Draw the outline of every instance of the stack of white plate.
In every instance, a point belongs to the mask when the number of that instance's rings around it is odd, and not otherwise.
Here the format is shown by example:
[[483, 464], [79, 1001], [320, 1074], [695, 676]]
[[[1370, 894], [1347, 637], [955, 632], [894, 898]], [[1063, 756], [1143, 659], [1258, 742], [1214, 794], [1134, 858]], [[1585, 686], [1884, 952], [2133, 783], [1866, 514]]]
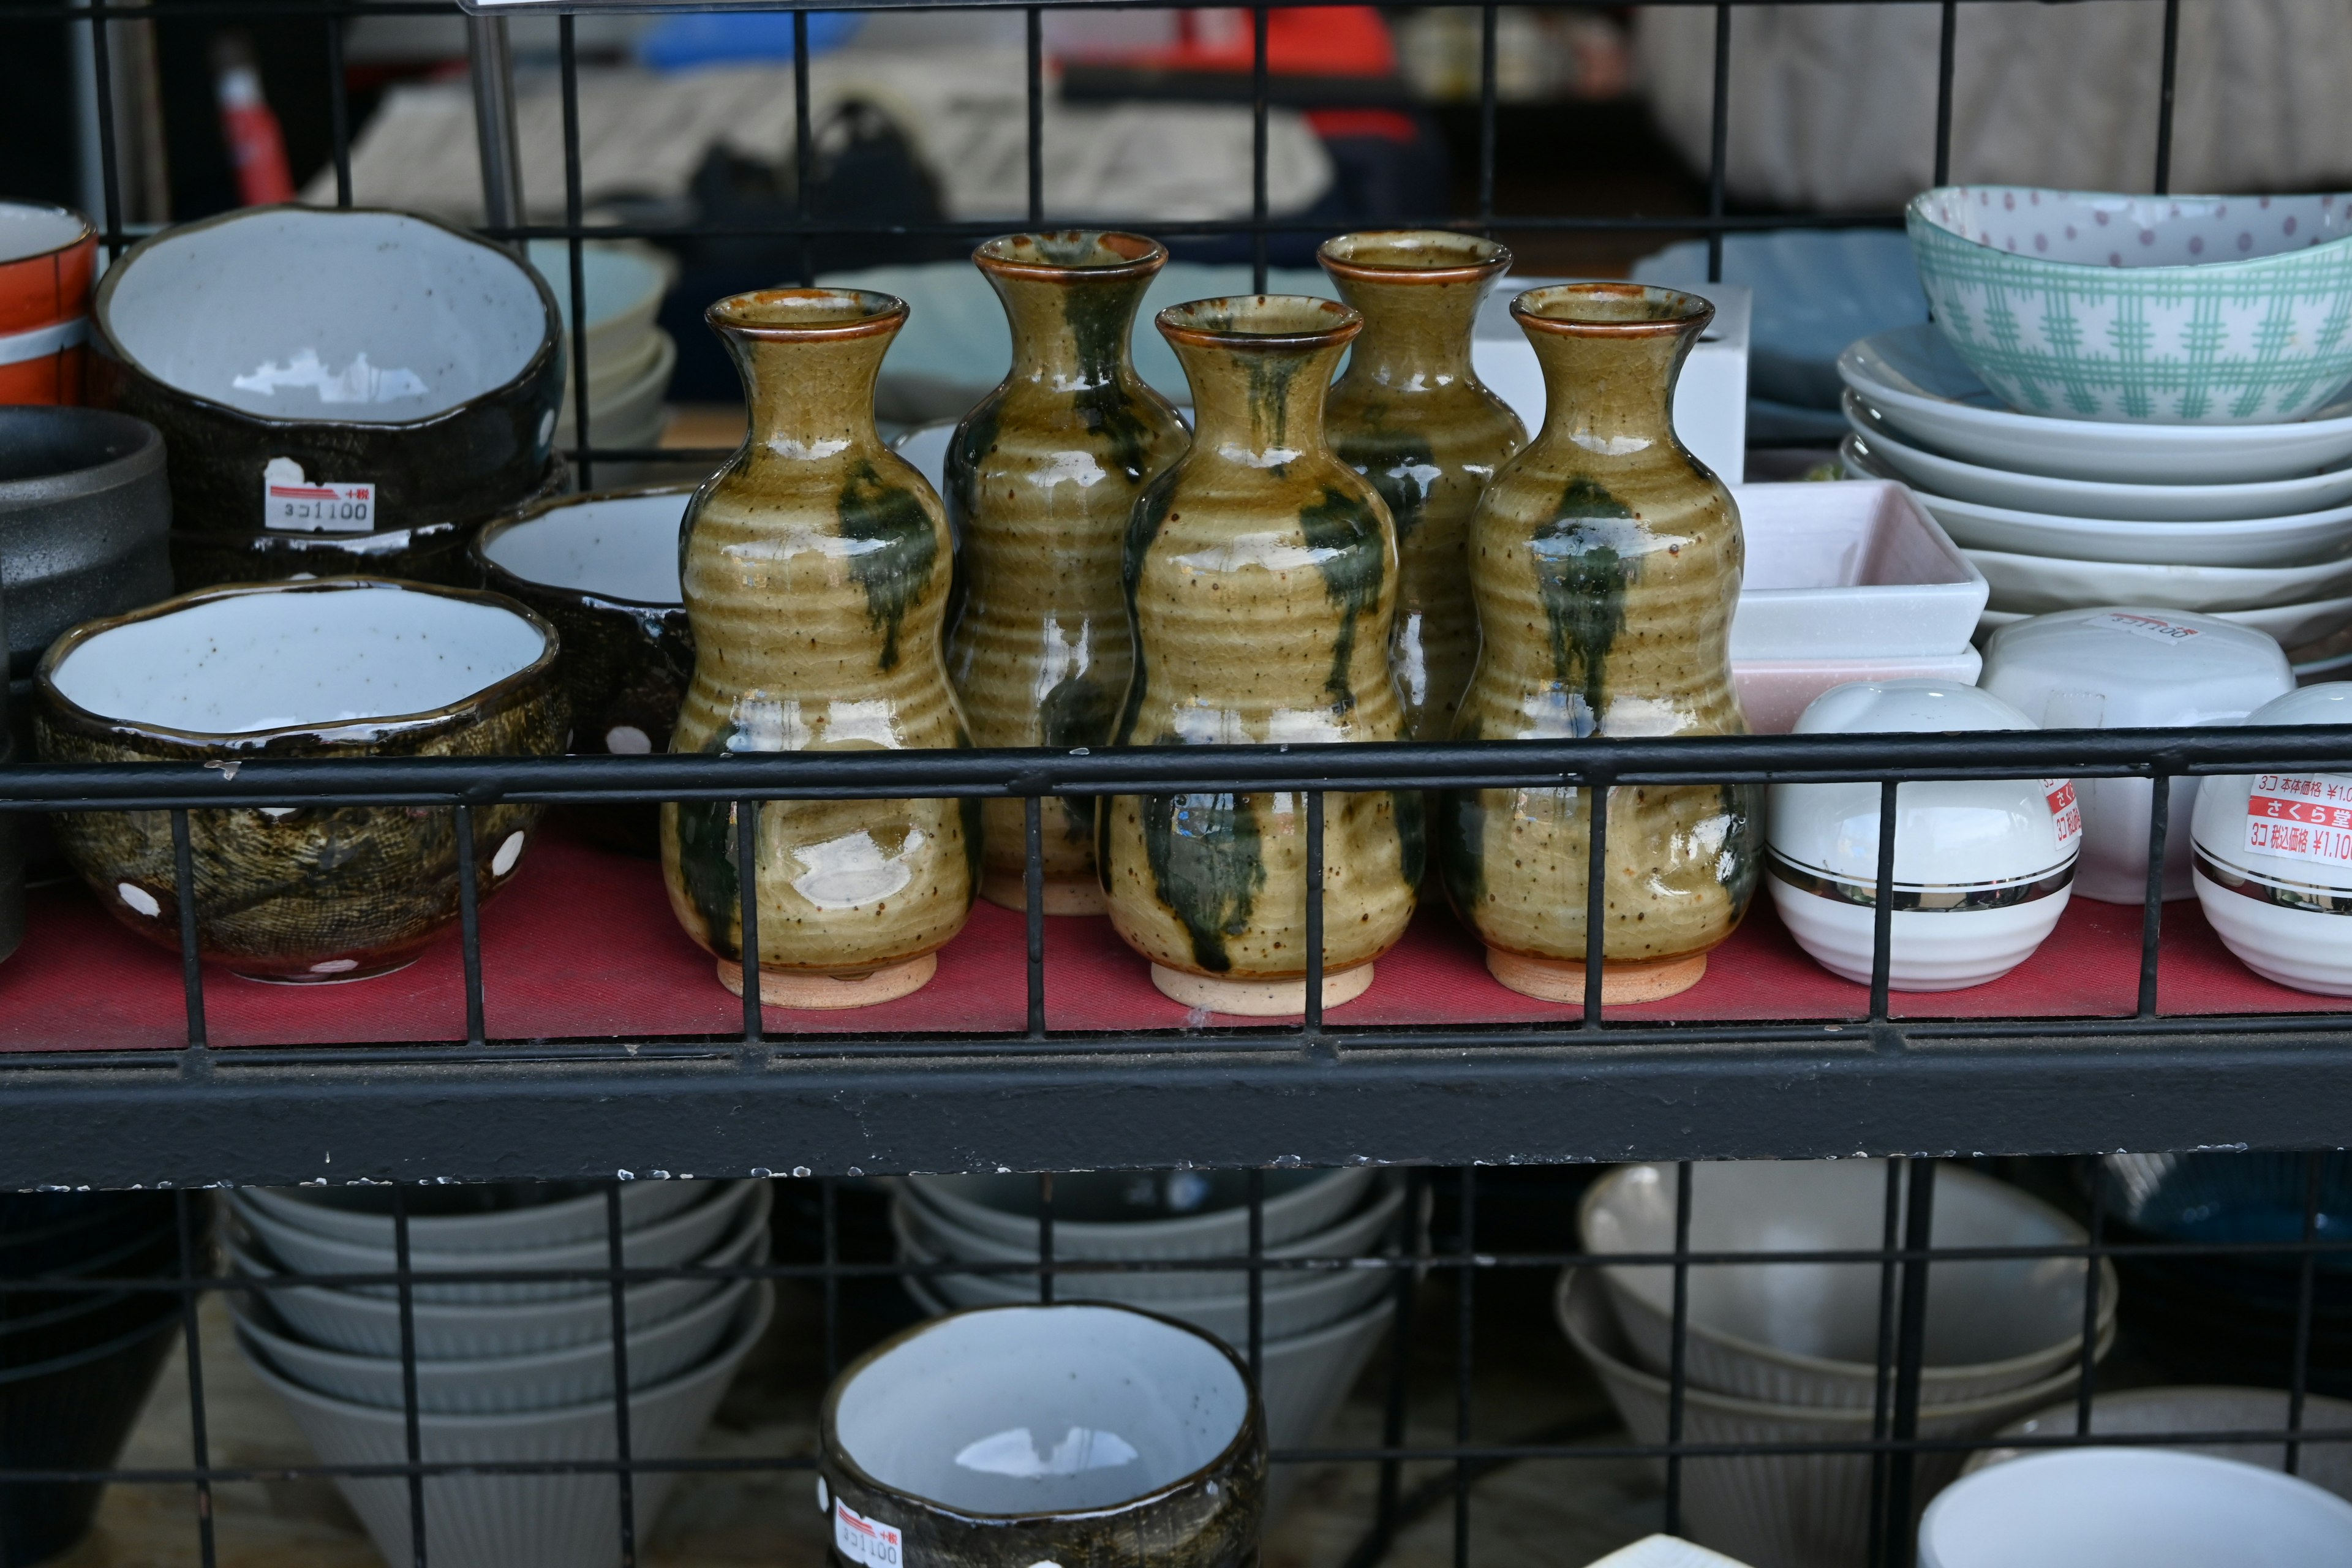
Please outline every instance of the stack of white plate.
[[[1367, 1259], [1361, 1266], [1265, 1268], [1261, 1289], [1262, 1356], [1261, 1394], [1275, 1449], [1307, 1446], [1346, 1396], [1390, 1321], [1396, 1271], [1370, 1258], [1387, 1250], [1403, 1206], [1403, 1188], [1365, 1168], [1266, 1173], [1261, 1236], [1267, 1258]], [[1053, 1249], [1056, 1261], [1227, 1259], [1216, 1268], [1056, 1273], [1055, 1300], [1106, 1301], [1138, 1307], [1189, 1322], [1248, 1355], [1248, 1275], [1230, 1263], [1248, 1249], [1248, 1214], [1242, 1172], [1177, 1171], [1066, 1174], [1055, 1178]], [[907, 1177], [892, 1210], [899, 1256], [905, 1263], [1034, 1263], [1040, 1252], [1037, 1178], [1025, 1175], [918, 1176]], [[1006, 1273], [910, 1275], [908, 1292], [930, 1312], [1040, 1300], [1035, 1274]]]
[[[615, 1454], [614, 1306], [609, 1282], [595, 1279], [436, 1282], [438, 1273], [606, 1269], [610, 1261], [605, 1194], [566, 1185], [417, 1189], [410, 1205], [411, 1325], [421, 1455], [427, 1463], [611, 1458]], [[231, 1298], [240, 1351], [285, 1403], [323, 1463], [383, 1466], [407, 1460], [399, 1291], [394, 1285], [278, 1285]], [[754, 1280], [665, 1279], [627, 1286], [624, 1293], [632, 1452], [640, 1459], [691, 1455], [736, 1369], [768, 1324], [773, 1288]], [[583, 1568], [621, 1563], [617, 1487], [612, 1475], [429, 1476], [424, 1485], [427, 1555], [445, 1568]], [[391, 1274], [397, 1256], [384, 1188], [240, 1190], [229, 1201], [241, 1230], [230, 1246], [238, 1273], [264, 1281], [287, 1274]], [[643, 1182], [622, 1188], [623, 1258], [628, 1267], [730, 1267], [766, 1261], [771, 1190], [765, 1182]], [[337, 1480], [387, 1562], [411, 1562], [407, 1482], [396, 1479]], [[676, 1479], [674, 1471], [637, 1475], [633, 1494], [640, 1530], [648, 1528]]]
[[[653, 247], [625, 242], [596, 241], [583, 245], [590, 437], [599, 448], [639, 448], [657, 446], [667, 416], [664, 400], [677, 362], [677, 342], [655, 322], [662, 300], [674, 278], [675, 263]], [[551, 288], [562, 313], [567, 357], [573, 350], [569, 244], [559, 240], [531, 241], [529, 258]], [[568, 367], [555, 443], [562, 450], [576, 446], [576, 380]]]
[[1989, 625], [2058, 610], [2114, 605], [2204, 612], [2266, 632], [2293, 652], [2352, 625], [2352, 402], [2341, 402], [2304, 422], [2256, 425], [2125, 424], [2067, 419], [2015, 412], [1996, 399], [1931, 324], [1879, 333], [1853, 343], [1838, 360], [1849, 430], [1841, 452], [1849, 475], [1906, 481], [1990, 582]]

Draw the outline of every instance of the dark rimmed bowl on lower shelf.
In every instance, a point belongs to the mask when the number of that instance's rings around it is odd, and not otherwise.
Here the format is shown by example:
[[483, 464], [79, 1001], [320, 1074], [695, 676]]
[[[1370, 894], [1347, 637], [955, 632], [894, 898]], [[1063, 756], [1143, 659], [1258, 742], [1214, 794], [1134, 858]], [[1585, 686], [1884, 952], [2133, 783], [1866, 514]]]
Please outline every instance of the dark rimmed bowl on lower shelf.
[[[560, 751], [566, 726], [553, 627], [513, 601], [478, 592], [356, 576], [208, 589], [72, 632], [52, 647], [39, 668], [37, 731], [43, 760], [57, 763], [215, 762], [312, 757], [549, 755]], [[198, 946], [203, 955], [250, 978], [307, 983], [364, 978], [404, 966], [459, 916], [458, 847], [454, 811], [356, 805], [239, 808], [191, 812]], [[181, 921], [169, 813], [87, 812], [60, 816], [57, 829], [68, 860], [114, 918], [149, 940], [176, 952]], [[498, 802], [472, 813], [476, 892], [484, 899], [509, 881], [537, 824], [539, 807]]]

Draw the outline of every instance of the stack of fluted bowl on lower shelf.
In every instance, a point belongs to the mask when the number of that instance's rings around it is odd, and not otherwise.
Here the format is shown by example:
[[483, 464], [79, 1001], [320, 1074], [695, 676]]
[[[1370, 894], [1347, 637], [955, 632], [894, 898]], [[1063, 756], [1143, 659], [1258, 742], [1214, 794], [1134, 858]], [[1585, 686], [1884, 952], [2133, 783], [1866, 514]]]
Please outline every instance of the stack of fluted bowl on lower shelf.
[[[411, 1325], [421, 1458], [427, 1463], [607, 1460], [616, 1457], [612, 1289], [593, 1273], [610, 1268], [606, 1194], [592, 1184], [550, 1184], [410, 1189]], [[395, 1465], [407, 1462], [399, 1289], [394, 1284], [268, 1284], [281, 1274], [392, 1275], [397, 1267], [394, 1224], [384, 1188], [349, 1187], [241, 1190], [230, 1201], [242, 1229], [231, 1258], [257, 1287], [232, 1300], [240, 1349], [327, 1464]], [[632, 1458], [657, 1460], [691, 1456], [735, 1371], [770, 1321], [773, 1287], [752, 1279], [667, 1279], [627, 1284], [624, 1292]], [[432, 1476], [423, 1483], [427, 1555], [440, 1568], [587, 1568], [621, 1563], [617, 1483], [609, 1472]], [[623, 1263], [629, 1268], [730, 1268], [766, 1262], [771, 1188], [764, 1182], [635, 1182], [621, 1188]], [[408, 1484], [400, 1478], [336, 1481], [388, 1562], [412, 1561]], [[635, 1475], [633, 1496], [639, 1531], [649, 1529], [676, 1480], [675, 1471]], [[578, 1279], [436, 1280], [441, 1275], [537, 1271], [581, 1271]]]
[[[1882, 1269], [1875, 1264], [1696, 1263], [1688, 1268], [1684, 1442], [1769, 1446], [1870, 1441], [1875, 1415]], [[2080, 1375], [2085, 1268], [2080, 1258], [1937, 1261], [1929, 1270], [1916, 1436], [1948, 1439], [1983, 1436], [2066, 1394]], [[1690, 1537], [1764, 1568], [1858, 1568], [1866, 1561], [1873, 1466], [1869, 1454], [1757, 1454], [1683, 1461], [1683, 1511]], [[1695, 1252], [1864, 1250], [1882, 1245], [1886, 1207], [1885, 1163], [1853, 1160], [1693, 1165], [1689, 1245]], [[1674, 1287], [1671, 1267], [1616, 1265], [1565, 1270], [1555, 1303], [1565, 1334], [1591, 1365], [1636, 1442], [1664, 1443], [1669, 1416]], [[1933, 1208], [1932, 1244], [1944, 1248], [2082, 1245], [2082, 1228], [2029, 1194], [1959, 1167], [1939, 1169]], [[1673, 1166], [1631, 1165], [1594, 1184], [1579, 1214], [1582, 1247], [1599, 1254], [1671, 1252], [1677, 1206]], [[1915, 1510], [1957, 1473], [1963, 1455], [1927, 1450], [1916, 1458]], [[2116, 1293], [2113, 1268], [2102, 1260], [2097, 1303], [2097, 1353], [2112, 1344]]]
[[[1306, 1447], [1343, 1400], [1390, 1321], [1396, 1271], [1369, 1260], [1388, 1250], [1404, 1207], [1404, 1188], [1364, 1167], [1335, 1171], [1278, 1171], [1266, 1173], [1261, 1238], [1267, 1259], [1367, 1259], [1357, 1267], [1269, 1268], [1263, 1271], [1261, 1390], [1273, 1448]], [[1215, 1268], [1056, 1272], [1054, 1300], [1106, 1301], [1138, 1307], [1192, 1324], [1248, 1356], [1249, 1275], [1232, 1263], [1248, 1251], [1249, 1226], [1244, 1172], [1165, 1171], [1066, 1174], [1054, 1178], [1052, 1252], [1057, 1264], [1220, 1259]], [[1038, 1180], [1027, 1174], [907, 1177], [892, 1209], [900, 1260], [908, 1263], [1035, 1264], [1040, 1253]], [[935, 1315], [953, 1309], [1040, 1300], [1038, 1276], [1021, 1272], [910, 1274], [906, 1285], [919, 1305]], [[1277, 1469], [1273, 1497], [1280, 1500], [1286, 1469]]]
[[[181, 1294], [173, 1289], [61, 1288], [0, 1291], [0, 1469], [92, 1470], [112, 1468], [182, 1326]], [[0, 1194], [0, 1279], [172, 1280], [183, 1274], [183, 1244], [175, 1197], [169, 1193]], [[103, 1488], [96, 1482], [26, 1482], [0, 1485], [0, 1563], [24, 1568], [63, 1555], [88, 1532]], [[193, 1273], [209, 1273], [208, 1200], [192, 1218]]]

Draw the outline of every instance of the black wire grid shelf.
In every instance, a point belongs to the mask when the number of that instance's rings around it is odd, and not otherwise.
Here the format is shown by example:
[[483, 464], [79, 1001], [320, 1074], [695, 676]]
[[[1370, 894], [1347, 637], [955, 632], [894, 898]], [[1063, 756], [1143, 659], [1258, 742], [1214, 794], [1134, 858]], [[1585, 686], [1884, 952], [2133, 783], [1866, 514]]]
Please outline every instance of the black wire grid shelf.
[[[810, 1455], [654, 1460], [631, 1457], [628, 1399], [615, 1394], [617, 1447], [610, 1460], [448, 1466], [420, 1458], [405, 1181], [605, 1178], [610, 1266], [601, 1272], [436, 1274], [436, 1281], [591, 1280], [608, 1284], [617, 1321], [626, 1285], [666, 1278], [796, 1279], [824, 1294], [828, 1368], [840, 1359], [840, 1293], [857, 1280], [960, 1271], [1038, 1277], [1045, 1298], [1082, 1296], [1089, 1274], [1156, 1267], [1055, 1258], [1052, 1175], [1040, 1176], [1039, 1256], [1026, 1263], [862, 1263], [842, 1257], [835, 1221], [841, 1177], [921, 1170], [1238, 1167], [1249, 1170], [1249, 1246], [1234, 1258], [1181, 1261], [1246, 1279], [1251, 1364], [1264, 1354], [1263, 1291], [1269, 1272], [1341, 1267], [1392, 1269], [1394, 1317], [1381, 1442], [1276, 1452], [1276, 1462], [1378, 1466], [1378, 1505], [1346, 1568], [1377, 1563], [1411, 1510], [1404, 1465], [1446, 1466], [1455, 1568], [1469, 1568], [1474, 1482], [1500, 1464], [1643, 1458], [1664, 1467], [1663, 1528], [1680, 1525], [1686, 1463], [1759, 1450], [1684, 1439], [1689, 1270], [1735, 1261], [1862, 1263], [1878, 1268], [1877, 1391], [1869, 1436], [1770, 1449], [1870, 1457], [1872, 1568], [1908, 1564], [1917, 1458], [1988, 1444], [1918, 1435], [1930, 1263], [2000, 1258], [2088, 1258], [2076, 1431], [2002, 1442], [2010, 1447], [2088, 1441], [2103, 1257], [2285, 1255], [2297, 1272], [2286, 1421], [2273, 1432], [2170, 1433], [2096, 1441], [2284, 1445], [2291, 1470], [2309, 1446], [2352, 1436], [2305, 1426], [2320, 1266], [2352, 1243], [2322, 1235], [2322, 1154], [2308, 1153], [2298, 1239], [2157, 1247], [2108, 1238], [2095, 1183], [2086, 1244], [2040, 1247], [1938, 1247], [1931, 1220], [1937, 1155], [2207, 1148], [2327, 1149], [2352, 1142], [2352, 1014], [2168, 1017], [2157, 1006], [2170, 780], [2273, 767], [2352, 769], [2352, 733], [2289, 729], [1120, 751], [246, 763], [236, 770], [29, 767], [0, 773], [0, 810], [165, 810], [177, 850], [187, 1042], [178, 1050], [0, 1055], [0, 1188], [176, 1186], [181, 1250], [176, 1278], [0, 1279], [0, 1291], [139, 1288], [180, 1295], [194, 1444], [183, 1468], [0, 1472], [0, 1480], [186, 1487], [204, 1568], [218, 1562], [211, 1488], [257, 1479], [405, 1478], [418, 1568], [426, 1568], [423, 1496], [429, 1479], [453, 1473], [613, 1473], [624, 1563], [638, 1560], [635, 1474], [811, 1468]], [[1596, 963], [1580, 1016], [1549, 1026], [1347, 1026], [1320, 1014], [1320, 895], [1309, 894], [1307, 1012], [1297, 1026], [1103, 1034], [1047, 1029], [1038, 824], [1045, 798], [1253, 788], [1307, 792], [1311, 889], [1320, 882], [1324, 791], [1541, 785], [1802, 782], [1858, 779], [1881, 785], [1874, 974], [1865, 1020], [1656, 1024], [1604, 1019]], [[772, 1036], [748, 971], [740, 1036], [611, 1040], [495, 1040], [485, 1034], [470, 815], [488, 803], [884, 797], [1019, 797], [1028, 822], [1027, 1027], [992, 1036]], [[187, 813], [227, 806], [366, 804], [449, 809], [457, 817], [467, 1038], [444, 1045], [215, 1048], [207, 1043]], [[2127, 1017], [1921, 1021], [1892, 1016], [1887, 984], [1895, 788], [1908, 779], [2147, 777], [2154, 786], [2137, 1005]], [[196, 1306], [205, 1291], [305, 1284], [396, 1286], [408, 1415], [405, 1463], [244, 1469], [209, 1462]], [[1507, 1272], [1615, 1262], [1672, 1268], [1674, 1348], [1665, 1441], [1479, 1441], [1472, 1427], [1475, 1284]], [[1693, 1159], [1893, 1154], [1880, 1246], [1840, 1253], [1720, 1253], [1689, 1246]], [[814, 1178], [824, 1215], [821, 1258], [723, 1268], [623, 1267], [619, 1171]], [[1676, 1163], [1676, 1245], [1661, 1253], [1480, 1252], [1478, 1166], [1631, 1158]], [[201, 1186], [318, 1180], [394, 1182], [395, 1273], [224, 1279], [211, 1274]], [[1447, 1244], [1423, 1225], [1390, 1256], [1338, 1259], [1268, 1256], [1261, 1223], [1265, 1167], [1369, 1163], [1456, 1169]], [[1704, 232], [1717, 278], [1725, 233], [1856, 218], [1729, 214], [1725, 181], [1732, 6], [1717, 3], [1713, 147], [1706, 216], [1504, 214], [1496, 206], [1497, 7], [1483, 5], [1476, 212], [1414, 219], [1423, 227]], [[568, 240], [572, 298], [583, 298], [578, 53], [570, 13], [557, 18], [567, 176], [562, 225], [526, 224], [517, 207], [502, 20], [470, 16], [491, 236]], [[338, 197], [352, 199], [342, 32], [358, 16], [447, 16], [447, 6], [401, 0], [190, 0], [172, 12], [322, 27], [329, 46]], [[1405, 1369], [1419, 1278], [1452, 1276], [1455, 1440], [1408, 1446]], [[803, 280], [824, 236], [993, 233], [998, 225], [848, 225], [809, 210], [810, 106], [805, 12], [794, 11], [800, 204], [790, 225], [722, 232], [801, 241]], [[1151, 233], [1248, 235], [1262, 287], [1269, 237], [1314, 226], [1268, 212], [1266, 10], [1256, 8], [1251, 99], [1256, 129], [1251, 217], [1228, 223], [1129, 224]], [[157, 15], [110, 0], [75, 10], [92, 40], [110, 255], [125, 247], [107, 23]], [[1028, 223], [1053, 222], [1043, 203], [1043, 5], [1028, 17]], [[577, 469], [656, 455], [593, 446], [584, 321], [573, 324]], [[2168, 189], [2179, 0], [2165, 0], [2155, 189]], [[1942, 0], [1935, 171], [1949, 173], [1957, 5]], [[15, 4], [0, 18], [54, 21], [55, 9]], [[615, 1388], [628, 1388], [625, 1337], [614, 1335]], [[747, 878], [741, 915], [748, 949], [758, 913]], [[1590, 834], [1592, 868], [1606, 856], [1606, 816]], [[682, 232], [597, 226], [596, 238]]]

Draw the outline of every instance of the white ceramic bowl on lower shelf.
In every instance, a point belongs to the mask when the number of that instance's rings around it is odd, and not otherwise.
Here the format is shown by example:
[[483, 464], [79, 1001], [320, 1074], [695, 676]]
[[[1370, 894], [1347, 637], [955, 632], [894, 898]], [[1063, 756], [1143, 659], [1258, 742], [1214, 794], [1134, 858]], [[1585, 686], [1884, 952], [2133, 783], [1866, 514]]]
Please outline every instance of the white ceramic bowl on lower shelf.
[[[2253, 972], [2280, 984], [2320, 994], [2352, 995], [2352, 743], [2347, 743], [2347, 767], [2336, 773], [2301, 770], [2209, 777], [2201, 784], [2193, 820], [2194, 881], [2202, 911], [2225, 945]], [[2352, 725], [2352, 683], [2337, 682], [2301, 688], [2247, 714], [2245, 725]]]

